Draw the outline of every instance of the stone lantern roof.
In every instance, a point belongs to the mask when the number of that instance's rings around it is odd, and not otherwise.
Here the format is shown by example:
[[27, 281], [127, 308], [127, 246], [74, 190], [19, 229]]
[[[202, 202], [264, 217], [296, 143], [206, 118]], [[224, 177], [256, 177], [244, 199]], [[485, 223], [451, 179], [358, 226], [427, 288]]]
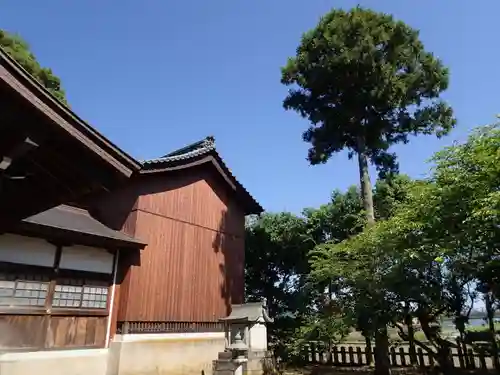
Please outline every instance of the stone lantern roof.
[[227, 317], [219, 319], [220, 321], [229, 322], [247, 322], [251, 323], [259, 321], [261, 318], [267, 323], [271, 323], [275, 321], [269, 317], [266, 306], [264, 302], [256, 302], [252, 303], [231, 305], [232, 309], [231, 314]]

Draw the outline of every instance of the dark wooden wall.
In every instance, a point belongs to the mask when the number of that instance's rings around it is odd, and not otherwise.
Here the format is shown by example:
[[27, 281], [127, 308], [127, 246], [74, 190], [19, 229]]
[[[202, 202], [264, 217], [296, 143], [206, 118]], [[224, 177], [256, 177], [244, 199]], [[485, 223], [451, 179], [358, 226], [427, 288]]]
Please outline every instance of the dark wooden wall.
[[11, 349], [38, 349], [82, 348], [87, 347], [96, 348], [105, 346], [105, 340], [107, 324], [107, 316], [98, 317], [84, 316], [60, 316], [38, 315], [0, 315], [0, 346]]
[[[168, 322], [212, 322], [228, 314], [231, 303], [242, 303], [244, 294], [244, 213], [221, 178], [212, 166], [199, 166], [185, 170], [144, 176], [126, 189], [113, 195], [99, 209], [107, 211], [108, 223], [114, 220], [114, 227], [145, 241], [149, 245], [140, 253], [140, 260], [131, 256], [121, 259], [121, 284], [115, 296], [118, 305], [117, 321]], [[129, 207], [129, 214], [125, 215], [125, 207]]]

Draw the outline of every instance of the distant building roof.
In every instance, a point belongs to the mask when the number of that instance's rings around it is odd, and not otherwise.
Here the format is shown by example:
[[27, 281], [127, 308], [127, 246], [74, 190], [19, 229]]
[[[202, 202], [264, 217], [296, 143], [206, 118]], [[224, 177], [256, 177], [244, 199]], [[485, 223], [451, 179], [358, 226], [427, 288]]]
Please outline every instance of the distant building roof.
[[143, 248], [146, 244], [137, 239], [115, 230], [111, 229], [92, 217], [87, 210], [65, 205], [61, 205], [56, 207], [24, 219], [22, 222], [25, 228], [31, 226], [45, 227], [74, 234], [83, 235], [110, 241], [118, 245], [139, 248]]
[[165, 155], [159, 158], [143, 161], [141, 173], [151, 173], [176, 170], [187, 168], [205, 163], [212, 163], [231, 188], [237, 195], [244, 207], [246, 214], [256, 214], [260, 213], [264, 210], [260, 205], [243, 186], [236, 178], [225, 164], [216, 149], [214, 137], [206, 137], [206, 138]]

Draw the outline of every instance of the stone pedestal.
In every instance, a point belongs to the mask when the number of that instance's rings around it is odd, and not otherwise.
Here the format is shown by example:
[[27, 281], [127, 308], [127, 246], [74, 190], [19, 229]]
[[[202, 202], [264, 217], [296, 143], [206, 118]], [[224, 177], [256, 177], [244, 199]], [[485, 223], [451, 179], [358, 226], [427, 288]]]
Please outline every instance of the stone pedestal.
[[242, 375], [245, 373], [246, 363], [247, 359], [242, 360], [240, 359], [234, 358], [233, 353], [229, 351], [225, 351], [219, 353], [218, 359], [213, 362], [213, 375]]
[[245, 370], [245, 374], [252, 375], [260, 375], [264, 374], [269, 373], [275, 368], [275, 364], [273, 358], [272, 353], [266, 350], [267, 351], [253, 351], [248, 353], [248, 359]]

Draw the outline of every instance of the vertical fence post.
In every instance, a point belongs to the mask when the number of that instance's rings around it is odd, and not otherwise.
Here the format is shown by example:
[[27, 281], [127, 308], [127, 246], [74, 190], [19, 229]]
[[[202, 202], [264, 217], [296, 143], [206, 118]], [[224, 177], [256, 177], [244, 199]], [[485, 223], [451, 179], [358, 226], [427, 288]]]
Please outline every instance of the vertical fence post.
[[357, 359], [357, 364], [361, 366], [361, 365], [365, 364], [363, 362], [362, 352], [360, 347], [358, 347], [360, 346], [356, 347]]
[[354, 357], [354, 351], [352, 346], [350, 346], [348, 347], [349, 363], [350, 365], [354, 365], [356, 363]]
[[407, 364], [406, 359], [406, 355], [403, 347], [401, 347], [400, 346], [399, 351], [401, 366], [406, 367]]
[[335, 347], [336, 346], [329, 346], [328, 350], [328, 354], [327, 358], [328, 364], [332, 365], [334, 363], [333, 358], [333, 351]]
[[341, 359], [341, 364], [343, 365], [347, 364], [346, 353], [345, 347], [342, 346], [340, 349]]
[[472, 349], [468, 349], [467, 351], [467, 355], [469, 364], [469, 368], [471, 369], [475, 369], [475, 363], [474, 354]]
[[419, 363], [420, 367], [425, 367], [425, 361], [424, 354], [422, 348], [418, 348], [417, 351], [418, 361], [418, 365]]
[[396, 366], [398, 365], [397, 361], [396, 352], [394, 347], [391, 347], [390, 350], [390, 358], [392, 366]]
[[371, 365], [373, 362], [373, 354], [372, 347], [370, 346], [366, 346], [365, 348], [365, 352], [367, 365]]
[[338, 356], [339, 352], [337, 346], [334, 346], [333, 349], [333, 364], [335, 365], [339, 365], [339, 361]]
[[316, 353], [316, 345], [315, 343], [311, 343], [310, 348], [311, 346], [311, 357], [312, 355], [311, 361], [312, 363], [316, 363], [317, 362]]
[[478, 354], [479, 358], [480, 368], [484, 370], [484, 369], [488, 369], [487, 368], [486, 362], [485, 355], [484, 351], [480, 351]]

